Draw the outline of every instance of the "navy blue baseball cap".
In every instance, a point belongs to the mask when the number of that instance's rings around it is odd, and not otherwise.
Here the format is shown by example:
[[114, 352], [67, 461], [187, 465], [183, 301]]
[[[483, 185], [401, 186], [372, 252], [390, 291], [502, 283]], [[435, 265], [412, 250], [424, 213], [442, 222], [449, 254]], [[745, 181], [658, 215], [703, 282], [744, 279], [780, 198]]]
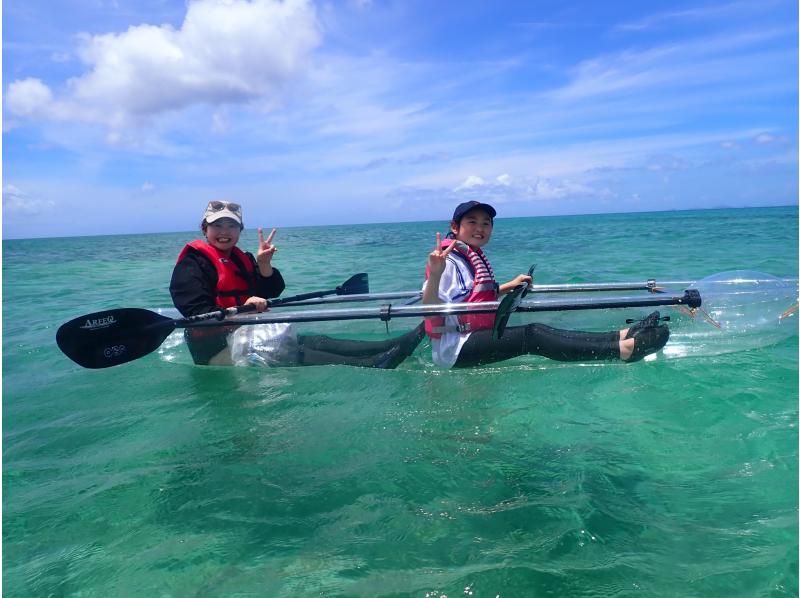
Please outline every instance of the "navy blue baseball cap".
[[474, 209], [481, 209], [485, 211], [493, 218], [496, 216], [496, 210], [491, 205], [473, 200], [459, 204], [454, 211], [452, 221], [459, 222], [466, 213]]

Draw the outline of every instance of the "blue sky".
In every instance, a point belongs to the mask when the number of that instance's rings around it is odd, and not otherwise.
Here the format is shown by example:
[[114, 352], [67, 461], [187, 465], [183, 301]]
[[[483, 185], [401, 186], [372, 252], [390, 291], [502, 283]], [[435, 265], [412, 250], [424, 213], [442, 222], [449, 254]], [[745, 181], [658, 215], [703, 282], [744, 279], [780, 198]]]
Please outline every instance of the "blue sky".
[[192, 230], [210, 198], [242, 202], [247, 227], [430, 220], [447, 220], [457, 202], [475, 198], [495, 203], [500, 217], [797, 204], [798, 14], [795, 0], [672, 2], [359, 0], [335, 2], [248, 0], [61, 0], [57, 11], [50, 0], [4, 0], [3, 13], [3, 236], [17, 238]]

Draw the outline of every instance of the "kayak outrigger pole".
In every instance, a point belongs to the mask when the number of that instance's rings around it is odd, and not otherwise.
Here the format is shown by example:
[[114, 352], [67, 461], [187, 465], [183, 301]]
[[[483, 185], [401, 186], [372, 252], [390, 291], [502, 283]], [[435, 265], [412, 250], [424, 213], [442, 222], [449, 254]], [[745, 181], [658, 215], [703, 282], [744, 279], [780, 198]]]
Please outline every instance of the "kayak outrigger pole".
[[[328, 310], [313, 310], [286, 312], [278, 310], [254, 314], [242, 314], [254, 307], [249, 305], [187, 318], [169, 318], [148, 310], [137, 308], [121, 308], [92, 313], [73, 319], [59, 327], [56, 337], [58, 346], [67, 357], [86, 368], [107, 368], [138, 359], [156, 350], [176, 328], [254, 325], [268, 323], [281, 323], [379, 319], [386, 322], [394, 318], [497, 312], [501, 302], [495, 301], [482, 303], [423, 305], [396, 305], [388, 304], [374, 307]], [[516, 310], [526, 312], [563, 311], [680, 305], [695, 309], [702, 304], [698, 290], [688, 289], [682, 295], [670, 296], [562, 299], [556, 300], [525, 300], [520, 303]]]
[[[211, 320], [178, 323], [176, 327], [200, 327], [226, 325], [248, 325], [270, 323], [289, 323], [377, 319], [387, 321], [396, 318], [467, 314], [474, 313], [493, 313], [500, 307], [501, 301], [475, 303], [441, 304], [394, 305], [390, 303], [374, 307], [312, 310], [288, 312], [284, 311], [266, 312], [241, 316], [234, 316], [223, 321]], [[699, 307], [703, 302], [697, 289], [688, 289], [681, 295], [662, 295], [639, 297], [626, 297], [532, 300], [523, 300], [515, 310], [522, 312], [568, 311], [682, 305], [693, 309]]]
[[[651, 278], [644, 282], [577, 283], [549, 284], [534, 284], [527, 289], [527, 293], [539, 294], [593, 292], [646, 291], [653, 293], [662, 293], [667, 284], [674, 286], [688, 286], [692, 281], [669, 282], [660, 284]], [[400, 299], [420, 300], [422, 296], [422, 290], [415, 290], [411, 291], [402, 291], [371, 293], [347, 293], [346, 296], [320, 297], [303, 300], [280, 301], [277, 303], [271, 300], [270, 307], [287, 304], [294, 306], [316, 305], [330, 303], [343, 303], [377, 301], [388, 301]]]

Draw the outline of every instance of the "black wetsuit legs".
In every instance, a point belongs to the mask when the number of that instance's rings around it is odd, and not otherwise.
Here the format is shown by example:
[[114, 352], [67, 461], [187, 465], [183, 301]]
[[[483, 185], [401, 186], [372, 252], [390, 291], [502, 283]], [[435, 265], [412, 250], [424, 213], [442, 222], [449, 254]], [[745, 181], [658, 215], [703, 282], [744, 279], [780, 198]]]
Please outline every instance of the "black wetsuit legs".
[[386, 351], [397, 345], [398, 339], [394, 338], [381, 341], [362, 341], [356, 340], [338, 339], [323, 335], [299, 335], [298, 339], [306, 351], [310, 350], [336, 354], [343, 356], [347, 356], [362, 357], [375, 355]]
[[493, 338], [491, 330], [481, 330], [472, 333], [462, 349], [454, 367], [470, 367], [497, 362], [528, 354], [540, 355], [557, 361], [585, 361], [619, 359], [619, 331], [607, 332], [587, 332], [556, 329], [542, 324], [533, 323], [526, 326], [507, 327], [501, 339]]
[[424, 336], [424, 325], [420, 324], [416, 328], [401, 336], [383, 341], [357, 341], [333, 338], [321, 335], [298, 336], [298, 365], [346, 365], [371, 368], [394, 369], [405, 359], [411, 355]]

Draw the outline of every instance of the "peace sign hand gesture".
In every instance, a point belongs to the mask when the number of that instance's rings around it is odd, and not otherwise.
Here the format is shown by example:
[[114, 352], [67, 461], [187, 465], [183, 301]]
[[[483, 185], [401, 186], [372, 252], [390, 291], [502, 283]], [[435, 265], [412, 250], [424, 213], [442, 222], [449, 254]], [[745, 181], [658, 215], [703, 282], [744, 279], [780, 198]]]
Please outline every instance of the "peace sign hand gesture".
[[258, 230], [259, 238], [259, 244], [256, 256], [256, 260], [259, 267], [260, 272], [264, 277], [268, 277], [272, 275], [272, 271], [271, 260], [274, 253], [278, 250], [276, 246], [271, 243], [277, 231], [274, 227], [265, 241], [263, 234], [263, 230], [260, 226]]
[[437, 231], [436, 236], [436, 244], [433, 250], [429, 255], [428, 262], [430, 272], [430, 276], [440, 277], [444, 271], [447, 257], [455, 248], [455, 242], [450, 244], [446, 249], [442, 250], [441, 245], [441, 235]]

